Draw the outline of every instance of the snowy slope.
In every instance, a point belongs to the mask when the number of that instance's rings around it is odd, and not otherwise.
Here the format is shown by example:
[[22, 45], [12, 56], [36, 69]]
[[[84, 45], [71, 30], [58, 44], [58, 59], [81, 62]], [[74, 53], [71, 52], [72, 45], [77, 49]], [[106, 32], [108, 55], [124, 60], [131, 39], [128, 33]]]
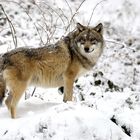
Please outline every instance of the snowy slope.
[[[32, 98], [33, 87], [28, 89], [26, 92], [26, 101], [24, 96], [18, 106], [18, 118], [15, 120], [10, 119], [10, 115], [4, 103], [0, 109], [0, 140], [78, 140], [139, 140], [140, 138], [140, 57], [140, 5], [139, 0], [106, 0], [99, 4], [94, 11], [94, 13], [90, 25], [95, 25], [101, 21], [104, 25], [104, 35], [106, 43], [106, 47], [102, 56], [93, 70], [82, 77], [75, 82], [74, 91], [74, 102], [70, 102], [66, 104], [62, 102], [63, 95], [58, 94], [57, 89], [47, 89], [37, 88]], [[71, 18], [82, 1], [80, 0], [51, 0], [15, 0], [11, 1], [5, 0], [0, 0], [7, 14], [15, 27], [18, 44], [18, 47], [24, 46], [27, 47], [36, 47], [41, 46], [46, 43], [50, 43], [54, 42], [75, 28], [75, 23], [79, 22], [87, 26], [93, 9], [100, 0], [86, 0], [75, 15], [74, 17], [74, 21], [72, 20], [70, 28], [67, 29]], [[6, 20], [4, 14], [0, 10], [0, 52], [3, 53], [14, 48], [14, 46], [8, 22]]]
[[[19, 114], [23, 116], [22, 117], [15, 120], [7, 119], [9, 118], [5, 119], [6, 115], [0, 116], [1, 117], [0, 124], [0, 131], [1, 129], [0, 135], [2, 136], [1, 139], [12, 140], [20, 139], [41, 140], [41, 139], [48, 140], [61, 140], [65, 139], [76, 140], [76, 139], [83, 140], [87, 139], [89, 140], [100, 139], [105, 140], [109, 139], [118, 140], [120, 139], [127, 140], [129, 139], [129, 137], [104, 115], [100, 112], [93, 109], [86, 107], [80, 105], [82, 104], [72, 103], [65, 104], [63, 103], [58, 103], [60, 104], [52, 103], [40, 102], [39, 99], [32, 99], [19, 105], [21, 110], [22, 108], [22, 112], [19, 111]], [[5, 110], [1, 113], [6, 114]]]

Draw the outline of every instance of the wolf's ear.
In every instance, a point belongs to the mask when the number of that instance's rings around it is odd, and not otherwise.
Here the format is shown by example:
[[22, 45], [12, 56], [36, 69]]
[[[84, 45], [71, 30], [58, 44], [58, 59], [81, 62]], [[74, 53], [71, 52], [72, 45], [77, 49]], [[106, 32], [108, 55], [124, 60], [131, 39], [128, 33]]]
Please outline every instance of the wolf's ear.
[[103, 33], [103, 25], [104, 24], [100, 23], [95, 27], [94, 26], [94, 30], [95, 30], [100, 33]]
[[84, 26], [79, 23], [77, 23], [77, 28], [80, 32], [81, 31], [85, 30], [85, 26]]

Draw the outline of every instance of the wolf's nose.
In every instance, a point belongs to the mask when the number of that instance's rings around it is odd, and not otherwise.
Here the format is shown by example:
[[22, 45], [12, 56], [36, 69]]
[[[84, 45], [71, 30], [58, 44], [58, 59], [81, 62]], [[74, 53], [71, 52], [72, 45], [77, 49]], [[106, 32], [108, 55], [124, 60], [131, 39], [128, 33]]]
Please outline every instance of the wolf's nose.
[[85, 52], [89, 52], [89, 48], [84, 48]]

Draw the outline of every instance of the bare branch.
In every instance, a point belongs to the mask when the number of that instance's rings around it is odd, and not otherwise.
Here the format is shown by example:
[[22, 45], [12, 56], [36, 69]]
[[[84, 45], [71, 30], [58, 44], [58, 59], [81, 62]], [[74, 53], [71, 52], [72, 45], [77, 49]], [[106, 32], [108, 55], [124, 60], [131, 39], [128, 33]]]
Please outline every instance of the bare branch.
[[58, 15], [58, 16], [61, 20], [64, 25], [65, 28], [65, 23], [61, 15], [55, 10], [50, 6], [44, 2], [44, 6], [45, 5], [50, 9], [57, 15]]
[[[64, 16], [68, 23], [69, 25], [69, 20], [67, 16], [65, 15], [63, 10], [61, 8], [57, 8], [62, 12], [63, 17]], [[66, 28], [66, 27], [65, 26], [65, 28]]]
[[9, 25], [12, 35], [13, 42], [15, 46], [16, 49], [17, 47], [17, 42], [16, 31], [12, 23], [4, 9], [2, 5], [0, 3], [0, 7], [4, 14], [9, 24]]
[[[41, 41], [44, 46], [43, 38], [42, 40], [42, 38], [37, 27], [35, 23], [33, 22], [34, 26], [35, 27]], [[21, 7], [25, 10], [25, 12], [28, 16], [31, 21], [32, 21], [34, 20], [32, 18], [25, 9], [26, 8]]]
[[75, 15], [76, 15], [83, 4], [86, 0], [83, 0], [80, 4], [78, 8], [77, 7], [76, 11], [72, 16], [70, 20], [69, 24], [66, 29], [66, 33], [69, 28], [71, 24], [74, 19]]
[[113, 43], [121, 46], [126, 47], [126, 44], [122, 42], [117, 42], [119, 41], [113, 40], [105, 39], [105, 42]]
[[[29, 15], [28, 10], [25, 8], [19, 2], [11, 1], [11, 0], [6, 0], [6, 2], [10, 2], [15, 4], [18, 5], [20, 8], [23, 9], [27, 16], [29, 17], [30, 20], [33, 21], [33, 18]], [[38, 23], [35, 24], [35, 23], [33, 23], [36, 30], [36, 31], [40, 39], [41, 43], [44, 45], [46, 43], [44, 43], [38, 28], [37, 25], [39, 25], [40, 26]], [[39, 10], [42, 11], [41, 8], [38, 5], [36, 5]], [[41, 14], [44, 20], [45, 19], [44, 15]], [[47, 36], [49, 36], [44, 28], [42, 28], [46, 32]], [[50, 40], [49, 38], [48, 40]], [[45, 24], [47, 26], [46, 24]], [[35, 4], [36, 4], [36, 3]], [[36, 25], [37, 24], [37, 25]], [[48, 41], [47, 41], [48, 42]]]
[[35, 86], [31, 95], [32, 96], [33, 96], [36, 90], [36, 88]]
[[65, 1], [69, 8], [71, 13], [72, 16], [73, 14], [73, 12], [70, 5], [69, 4], [67, 0], [65, 0]]
[[[71, 13], [71, 17], [73, 14], [73, 13], [72, 9], [67, 0], [65, 0], [65, 1], [68, 6]], [[73, 19], [73, 21], [74, 21], [74, 20]], [[69, 23], [69, 22], [68, 21], [68, 23]]]
[[101, 1], [95, 5], [95, 6], [92, 11], [89, 21], [87, 26], [89, 26], [93, 16], [94, 12], [98, 5], [102, 4], [101, 3], [106, 1], [107, 0], [103, 0]]

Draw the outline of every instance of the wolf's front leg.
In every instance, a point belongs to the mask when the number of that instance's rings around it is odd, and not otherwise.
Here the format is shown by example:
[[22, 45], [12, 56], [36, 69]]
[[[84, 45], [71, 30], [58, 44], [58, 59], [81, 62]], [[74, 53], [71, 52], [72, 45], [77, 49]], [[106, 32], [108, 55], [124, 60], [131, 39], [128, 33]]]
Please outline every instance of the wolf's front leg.
[[67, 74], [66, 76], [65, 74], [64, 81], [64, 96], [63, 100], [64, 102], [71, 101], [72, 101], [73, 93], [73, 85], [75, 77], [76, 76]]

